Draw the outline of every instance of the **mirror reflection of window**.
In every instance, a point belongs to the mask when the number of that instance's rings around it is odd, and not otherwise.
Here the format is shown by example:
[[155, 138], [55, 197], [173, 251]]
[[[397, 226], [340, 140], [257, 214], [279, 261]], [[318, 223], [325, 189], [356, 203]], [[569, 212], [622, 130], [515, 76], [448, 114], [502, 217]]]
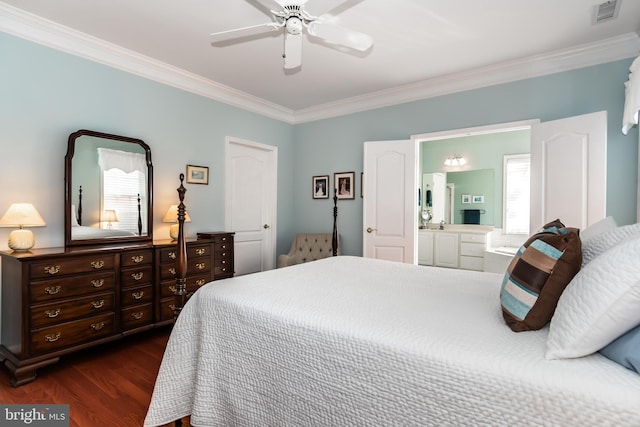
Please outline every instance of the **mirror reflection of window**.
[[503, 195], [504, 217], [504, 234], [529, 234], [530, 210], [530, 154], [521, 154], [519, 155], [508, 155], [504, 156], [504, 191]]
[[135, 235], [139, 235], [139, 219], [142, 219], [142, 230], [146, 230], [147, 207], [146, 192], [146, 160], [144, 154], [102, 148], [98, 148], [99, 162], [102, 172], [102, 198], [101, 203], [103, 211], [114, 210], [118, 217], [118, 222], [111, 225], [113, 229], [131, 232]]

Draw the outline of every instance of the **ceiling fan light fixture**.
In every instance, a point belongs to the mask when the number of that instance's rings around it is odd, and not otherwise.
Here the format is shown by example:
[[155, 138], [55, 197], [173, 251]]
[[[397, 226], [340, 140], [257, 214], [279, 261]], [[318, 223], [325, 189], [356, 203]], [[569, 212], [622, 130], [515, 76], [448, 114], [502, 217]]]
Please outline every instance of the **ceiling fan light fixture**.
[[[232, 30], [210, 33], [212, 45], [222, 47], [227, 42], [234, 39], [239, 40], [244, 38], [257, 36], [278, 30], [284, 32], [284, 69], [291, 69], [300, 67], [302, 58], [302, 34], [306, 28], [309, 36], [318, 38], [327, 44], [336, 45], [344, 49], [339, 49], [348, 53], [349, 49], [364, 52], [371, 48], [373, 41], [371, 37], [365, 34], [335, 25], [330, 15], [320, 13], [318, 17], [309, 14], [304, 7], [309, 0], [255, 0], [263, 7], [270, 10], [274, 22], [262, 24]], [[331, 10], [348, 0], [317, 0], [319, 13], [322, 9]]]

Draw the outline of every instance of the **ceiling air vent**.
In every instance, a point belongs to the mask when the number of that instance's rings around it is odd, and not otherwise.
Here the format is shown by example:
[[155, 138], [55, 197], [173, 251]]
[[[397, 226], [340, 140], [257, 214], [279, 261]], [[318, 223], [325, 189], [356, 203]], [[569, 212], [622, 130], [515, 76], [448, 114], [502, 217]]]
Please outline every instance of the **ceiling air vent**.
[[620, 6], [621, 0], [610, 0], [595, 6], [594, 11], [593, 23], [597, 24], [609, 21], [617, 18]]

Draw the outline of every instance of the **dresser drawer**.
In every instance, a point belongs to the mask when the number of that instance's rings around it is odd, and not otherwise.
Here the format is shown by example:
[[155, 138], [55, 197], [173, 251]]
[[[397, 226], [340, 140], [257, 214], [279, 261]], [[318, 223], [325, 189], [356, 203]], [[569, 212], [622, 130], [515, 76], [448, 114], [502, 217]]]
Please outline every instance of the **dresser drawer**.
[[147, 304], [139, 305], [124, 309], [121, 311], [122, 330], [127, 330], [153, 323], [153, 307], [151, 303]]
[[214, 251], [216, 255], [222, 252], [231, 252], [233, 248], [233, 243], [232, 239], [229, 239], [224, 241], [218, 242], [214, 244]]
[[153, 276], [152, 271], [152, 265], [146, 266], [140, 266], [136, 268], [129, 268], [121, 270], [121, 287], [139, 286], [143, 284], [152, 283]]
[[129, 288], [121, 291], [121, 303], [123, 307], [133, 305], [148, 303], [152, 301], [152, 285], [151, 284], [143, 286], [133, 288]]
[[[205, 284], [211, 282], [211, 278], [210, 273], [208, 274], [188, 276], [186, 279], [186, 287], [188, 292], [193, 292]], [[161, 298], [169, 297], [174, 295], [176, 291], [176, 283], [175, 279], [173, 280], [168, 280], [161, 282]]]
[[[195, 259], [191, 259], [187, 258], [187, 274], [190, 275], [207, 272], [211, 270], [210, 260], [209, 258]], [[160, 270], [161, 280], [165, 280], [175, 278], [177, 273], [175, 263], [170, 264], [161, 265]]]
[[44, 262], [34, 262], [29, 265], [31, 279], [46, 278], [81, 273], [86, 273], [109, 270], [113, 270], [115, 263], [115, 254], [96, 254], [88, 256], [81, 256], [73, 258], [66, 258], [54, 259]]
[[31, 328], [39, 328], [83, 317], [94, 316], [100, 313], [113, 311], [114, 303], [114, 293], [107, 293], [81, 298], [54, 303], [31, 307]]
[[[187, 260], [202, 257], [210, 257], [211, 253], [211, 246], [208, 244], [189, 244], [187, 247]], [[174, 264], [177, 257], [177, 247], [172, 247], [170, 248], [165, 248], [160, 250], [160, 264]]]
[[463, 242], [481, 243], [485, 243], [486, 241], [486, 234], [482, 233], [460, 233], [460, 241]]
[[480, 257], [484, 257], [485, 245], [481, 243], [474, 243], [462, 242], [460, 245], [460, 255], [469, 256]]
[[110, 313], [99, 316], [68, 322], [45, 328], [31, 331], [31, 353], [35, 355], [38, 354], [46, 353], [108, 336], [114, 334], [114, 313]]
[[163, 298], [160, 302], [160, 317], [159, 321], [164, 321], [173, 320], [174, 316], [175, 298]]
[[141, 250], [137, 251], [127, 251], [122, 253], [121, 258], [121, 267], [128, 267], [147, 264], [151, 264], [153, 260], [153, 254], [152, 250]]
[[97, 293], [102, 293], [113, 290], [115, 281], [115, 276], [114, 272], [104, 272], [106, 273], [95, 274], [84, 276], [77, 276], [48, 280], [34, 281], [29, 284], [29, 288], [31, 303], [37, 303], [69, 298], [69, 297], [80, 296]]
[[214, 258], [214, 277], [221, 278], [220, 276], [232, 275], [234, 270], [231, 261], [231, 257], [226, 257], [224, 258]]

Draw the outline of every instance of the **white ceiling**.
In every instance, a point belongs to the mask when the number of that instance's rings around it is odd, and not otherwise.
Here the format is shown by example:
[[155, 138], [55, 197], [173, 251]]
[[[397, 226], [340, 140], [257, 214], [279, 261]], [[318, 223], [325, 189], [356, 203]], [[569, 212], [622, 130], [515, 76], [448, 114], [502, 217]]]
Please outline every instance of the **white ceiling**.
[[[0, 24], [3, 12], [30, 12], [19, 17], [23, 20], [37, 18], [39, 25], [51, 25], [44, 18], [71, 29], [57, 27], [67, 35], [77, 31], [172, 66], [204, 79], [201, 83], [214, 82], [221, 88], [293, 114], [325, 105], [336, 105], [346, 99], [366, 99], [400, 88], [421, 88], [428, 82], [444, 82], [448, 76], [470, 76], [471, 70], [504, 70], [495, 64], [525, 64], [527, 59], [562, 52], [579, 53], [584, 46], [612, 39], [633, 40], [632, 54], [624, 53], [628, 57], [639, 52], [640, 0], [622, 0], [618, 19], [596, 25], [592, 24], [594, 9], [600, 0], [348, 0], [332, 12], [337, 24], [372, 35], [374, 47], [365, 54], [356, 55], [343, 52], [306, 37], [303, 42], [303, 66], [295, 72], [283, 70], [282, 49], [283, 39], [280, 33], [220, 47], [211, 46], [208, 33], [269, 22], [271, 15], [254, 0], [4, 0], [0, 4]], [[21, 35], [14, 25], [1, 25], [0, 30]], [[306, 9], [313, 13], [313, 5], [328, 0], [309, 0]]]

